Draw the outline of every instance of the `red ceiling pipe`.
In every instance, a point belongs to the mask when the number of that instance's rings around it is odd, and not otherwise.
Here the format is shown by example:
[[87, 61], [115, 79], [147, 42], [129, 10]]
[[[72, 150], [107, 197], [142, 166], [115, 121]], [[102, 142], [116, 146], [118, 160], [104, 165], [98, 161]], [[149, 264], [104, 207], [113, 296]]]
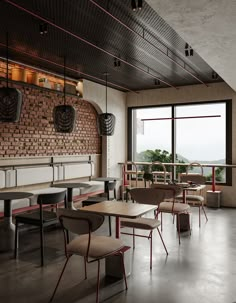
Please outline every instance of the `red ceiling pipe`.
[[[138, 36], [154, 47], [157, 50], [164, 55], [171, 61], [180, 67], [180, 68], [186, 72], [198, 81], [208, 87], [209, 86], [200, 79], [176, 61], [170, 57], [165, 52], [158, 48], [158, 47], [141, 35], [133, 30], [128, 26], [120, 20], [110, 13], [105, 9], [93, 0], [89, 0], [89, 1], [105, 13], [115, 20], [120, 24], [126, 28], [128, 30], [134, 34]], [[163, 44], [167, 49], [168, 51], [168, 47]], [[181, 59], [179, 59], [183, 61], [186, 66], [186, 63]], [[119, 59], [121, 58], [116, 57]]]
[[[115, 55], [94, 44], [75, 34], [61, 27], [47, 19], [43, 17], [42, 17], [35, 13], [19, 5], [12, 1], [8, 0], [4, 0], [4, 1], [33, 16], [43, 21], [60, 30], [89, 45], [107, 54], [108, 55], [114, 57], [112, 58], [116, 57]], [[120, 61], [148, 75], [173, 88], [177, 89], [178, 88], [169, 83], [157, 77], [151, 73], [146, 71], [143, 69], [132, 64], [125, 60], [121, 58], [119, 58]]]

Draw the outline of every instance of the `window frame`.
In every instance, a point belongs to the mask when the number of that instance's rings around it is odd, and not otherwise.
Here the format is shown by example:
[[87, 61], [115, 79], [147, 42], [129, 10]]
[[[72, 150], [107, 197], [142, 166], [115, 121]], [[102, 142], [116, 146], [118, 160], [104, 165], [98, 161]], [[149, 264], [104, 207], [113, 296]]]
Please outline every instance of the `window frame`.
[[[127, 119], [128, 117], [127, 126], [127, 155], [129, 161], [133, 161], [132, 157], [133, 153], [133, 145], [132, 147], [133, 139], [133, 125], [132, 116], [133, 110], [138, 109], [167, 107], [171, 107], [171, 112], [173, 118], [175, 114], [175, 108], [179, 106], [200, 105], [212, 104], [225, 103], [226, 109], [226, 121], [225, 119], [226, 127], [225, 126], [226, 132], [225, 136], [226, 140], [225, 148], [226, 164], [232, 164], [232, 99], [228, 99], [224, 100], [202, 101], [195, 102], [168, 104], [152, 105], [142, 106], [128, 107], [127, 112]], [[175, 125], [175, 120], [173, 119], [171, 127], [171, 145], [172, 163], [174, 163], [175, 157], [175, 136], [173, 135], [176, 130]], [[230, 186], [232, 186], [232, 168], [226, 168], [226, 182], [218, 182], [215, 184]], [[210, 181], [206, 184], [213, 184]]]

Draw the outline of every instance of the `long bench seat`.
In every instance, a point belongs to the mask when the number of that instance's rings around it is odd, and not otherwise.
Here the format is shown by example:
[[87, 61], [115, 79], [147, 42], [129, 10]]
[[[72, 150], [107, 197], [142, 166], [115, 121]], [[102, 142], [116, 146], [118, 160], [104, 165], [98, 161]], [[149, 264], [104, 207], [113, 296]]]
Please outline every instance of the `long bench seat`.
[[[40, 189], [32, 190], [27, 190], [27, 192], [29, 192], [33, 193], [33, 196], [29, 198], [22, 199], [12, 200], [12, 206], [13, 214], [14, 214], [30, 210], [36, 208], [37, 208], [37, 197], [39, 194], [46, 193], [50, 193], [63, 191], [65, 189], [61, 188], [60, 188], [49, 187]], [[73, 189], [73, 200], [76, 201], [81, 201], [86, 199], [91, 196], [104, 193], [104, 186], [103, 182], [93, 181], [86, 181], [82, 183], [86, 183], [92, 187], [84, 188], [77, 188]], [[4, 216], [3, 215], [3, 209], [4, 201], [0, 199], [0, 217]]]

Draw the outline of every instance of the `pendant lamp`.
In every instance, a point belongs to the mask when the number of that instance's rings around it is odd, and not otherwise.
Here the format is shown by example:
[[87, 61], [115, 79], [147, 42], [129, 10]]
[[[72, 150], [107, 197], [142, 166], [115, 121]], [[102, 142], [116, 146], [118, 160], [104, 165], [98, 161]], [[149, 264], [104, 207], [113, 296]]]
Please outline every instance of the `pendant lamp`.
[[7, 67], [6, 76], [6, 80], [7, 86], [5, 87], [0, 88], [0, 122], [18, 122], [20, 118], [21, 109], [22, 103], [22, 94], [18, 89], [9, 87], [8, 79], [9, 77], [9, 59], [8, 38], [8, 33], [6, 33], [6, 69]]
[[106, 113], [101, 113], [103, 114], [98, 115], [98, 132], [100, 136], [110, 136], [114, 134], [115, 124], [115, 116], [111, 113], [107, 113], [107, 75], [109, 74], [105, 73], [106, 79]]
[[66, 100], [65, 81], [65, 80], [66, 60], [64, 56], [64, 87], [63, 91], [64, 93], [63, 100], [64, 98], [64, 103], [65, 104], [54, 107], [53, 114], [54, 127], [56, 132], [66, 133], [70, 133], [74, 130], [75, 124], [75, 108], [70, 105], [66, 105]]

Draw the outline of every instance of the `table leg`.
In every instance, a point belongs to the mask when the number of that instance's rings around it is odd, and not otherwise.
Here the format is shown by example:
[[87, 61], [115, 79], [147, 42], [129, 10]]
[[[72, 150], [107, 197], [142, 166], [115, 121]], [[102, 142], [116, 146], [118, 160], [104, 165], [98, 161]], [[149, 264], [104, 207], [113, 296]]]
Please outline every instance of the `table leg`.
[[118, 217], [116, 217], [116, 238], [120, 238], [120, 218]]
[[186, 190], [183, 189], [183, 203], [186, 203]]
[[212, 192], [215, 192], [215, 168], [216, 167], [212, 166]]
[[73, 188], [68, 188], [67, 191], [67, 207], [70, 209], [76, 210], [76, 209], [73, 204]]
[[0, 251], [5, 251], [10, 250], [14, 248], [15, 229], [15, 225], [12, 222], [12, 207], [11, 200], [4, 200], [4, 219], [0, 226]]

